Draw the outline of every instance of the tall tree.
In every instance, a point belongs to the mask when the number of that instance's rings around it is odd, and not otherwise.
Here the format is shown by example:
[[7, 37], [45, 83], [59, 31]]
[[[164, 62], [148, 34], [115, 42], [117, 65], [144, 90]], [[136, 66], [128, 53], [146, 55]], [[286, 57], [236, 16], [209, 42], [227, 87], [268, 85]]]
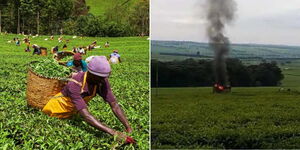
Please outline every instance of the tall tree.
[[74, 16], [87, 15], [89, 10], [89, 7], [87, 7], [86, 2], [85, 0], [74, 0], [74, 5], [73, 14]]
[[145, 35], [149, 35], [149, 0], [139, 0], [135, 6], [131, 14], [129, 19], [130, 23], [133, 27], [136, 32], [143, 36]]

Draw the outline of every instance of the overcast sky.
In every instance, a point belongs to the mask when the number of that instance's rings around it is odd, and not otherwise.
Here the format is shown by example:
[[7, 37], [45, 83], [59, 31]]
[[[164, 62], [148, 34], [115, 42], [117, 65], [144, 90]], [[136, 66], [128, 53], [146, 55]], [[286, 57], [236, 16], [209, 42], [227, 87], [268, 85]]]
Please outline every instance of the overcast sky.
[[[246, 43], [269, 44], [298, 45], [300, 46], [300, 0], [236, 0], [237, 8], [235, 20], [229, 25], [226, 26], [226, 31], [225, 35], [229, 37], [232, 43]], [[206, 27], [206, 22], [203, 10], [205, 0], [151, 0], [151, 40], [171, 40], [186, 41], [209, 42], [205, 31]]]

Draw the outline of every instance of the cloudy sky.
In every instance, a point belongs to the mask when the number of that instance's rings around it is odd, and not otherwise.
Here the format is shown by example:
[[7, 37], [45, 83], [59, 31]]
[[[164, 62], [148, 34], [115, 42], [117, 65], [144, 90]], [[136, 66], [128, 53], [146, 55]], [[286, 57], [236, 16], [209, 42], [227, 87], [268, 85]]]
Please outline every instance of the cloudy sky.
[[[235, 19], [231, 24], [226, 26], [226, 31], [225, 35], [229, 37], [232, 43], [246, 43], [269, 44], [298, 45], [300, 46], [300, 0], [236, 0], [237, 8]], [[169, 40], [188, 41], [207, 42], [208, 40], [205, 30], [206, 28], [206, 22], [203, 8], [205, 0], [151, 0], [151, 40]]]

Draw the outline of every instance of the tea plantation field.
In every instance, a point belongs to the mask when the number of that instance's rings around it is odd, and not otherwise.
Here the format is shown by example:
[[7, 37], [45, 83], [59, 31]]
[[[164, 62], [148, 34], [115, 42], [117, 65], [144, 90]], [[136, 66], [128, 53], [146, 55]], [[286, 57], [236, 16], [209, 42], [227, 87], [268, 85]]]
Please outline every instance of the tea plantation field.
[[[280, 87], [259, 87], [248, 88], [234, 87], [232, 93], [222, 94], [211, 94], [211, 87], [188, 88], [166, 88], [152, 89], [152, 148], [300, 148], [300, 110], [300, 88], [299, 84], [300, 78], [300, 65], [299, 61], [293, 61], [289, 64], [279, 65], [282, 70], [285, 77], [282, 83]], [[281, 86], [284, 90], [279, 92]]]
[[[26, 97], [26, 83], [27, 69], [26, 64], [34, 60], [45, 59], [45, 56], [33, 56], [32, 52], [28, 53], [24, 52], [25, 44], [23, 44], [19, 47], [7, 42], [15, 37], [23, 38], [23, 35], [0, 35], [0, 132], [0, 149], [149, 149], [149, 81], [149, 41], [145, 38], [136, 37], [114, 38], [98, 38], [86, 37], [73, 39], [72, 36], [63, 36], [67, 39], [71, 39], [67, 45], [69, 51], [74, 46], [86, 46], [96, 40], [99, 45], [103, 46], [106, 41], [110, 41], [111, 47], [107, 48], [101, 48], [89, 51], [84, 58], [93, 55], [102, 55], [109, 56], [113, 49], [118, 49], [123, 62], [120, 64], [112, 65], [112, 74], [110, 78], [112, 89], [116, 97], [123, 109], [134, 131], [130, 136], [137, 140], [137, 145], [120, 145], [110, 136], [89, 126], [78, 116], [71, 119], [58, 119], [49, 117], [40, 111], [27, 106]], [[89, 108], [92, 114], [104, 123], [113, 128], [120, 131], [124, 131], [124, 128], [120, 121], [114, 116], [109, 105], [104, 102], [101, 97], [97, 96], [89, 104]], [[61, 50], [63, 44], [57, 41], [58, 36], [55, 36], [55, 41], [45, 40], [49, 36], [40, 36], [35, 38], [31, 38], [31, 44], [35, 44], [49, 48], [59, 45]]]
[[166, 88], [152, 89], [151, 116], [152, 116], [151, 131], [152, 148], [156, 149], [171, 148], [271, 148], [300, 148], [300, 93], [293, 89], [290, 91], [286, 91], [278, 92], [279, 87], [233, 88], [232, 93], [222, 94], [212, 94], [212, 87], [203, 87], [201, 88]]
[[[186, 88], [153, 88], [151, 99], [151, 137], [152, 149], [177, 148], [255, 148], [266, 148], [270, 149], [277, 148], [300, 148], [300, 63], [298, 59], [300, 55], [299, 47], [290, 46], [233, 44], [230, 57], [239, 58], [246, 64], [257, 64], [262, 61], [258, 59], [252, 61], [250, 58], [259, 57], [264, 58], [268, 61], [276, 60], [285, 77], [280, 86], [276, 87], [254, 87], [250, 88], [232, 87], [232, 93], [222, 94], [212, 94], [212, 87]], [[161, 52], [169, 52], [191, 54], [196, 54], [198, 50], [201, 55], [210, 55], [213, 53], [208, 48], [207, 44], [203, 43], [167, 41], [153, 41], [151, 46], [152, 50], [152, 58], [166, 61], [175, 59], [179, 60], [189, 58], [185, 56], [157, 55]], [[248, 56], [250, 60], [241, 59]], [[277, 58], [295, 58], [293, 59], [279, 59]]]

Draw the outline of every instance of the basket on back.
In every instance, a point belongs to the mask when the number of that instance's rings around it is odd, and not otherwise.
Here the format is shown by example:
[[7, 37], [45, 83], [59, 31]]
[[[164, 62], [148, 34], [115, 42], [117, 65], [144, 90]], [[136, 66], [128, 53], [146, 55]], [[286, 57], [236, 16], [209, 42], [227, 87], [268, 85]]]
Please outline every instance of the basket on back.
[[30, 106], [41, 109], [45, 106], [52, 97], [61, 91], [64, 86], [66, 85], [67, 81], [60, 80], [55, 78], [49, 78], [41, 76], [33, 72], [31, 68], [29, 67], [27, 79], [27, 88], [26, 92], [27, 102]]
[[68, 51], [64, 51], [56, 53], [53, 55], [53, 58], [57, 61], [58, 61], [59, 64], [64, 65], [68, 62], [66, 61], [61, 61], [61, 59], [63, 59], [65, 57], [69, 56], [73, 56], [75, 53]]
[[59, 61], [65, 57], [68, 56], [72, 56], [76, 53], [69, 51], [63, 51], [61, 52], [55, 53], [53, 56], [54, 59], [58, 61]]
[[41, 56], [47, 56], [47, 48], [43, 47], [40, 47], [41, 52]]

